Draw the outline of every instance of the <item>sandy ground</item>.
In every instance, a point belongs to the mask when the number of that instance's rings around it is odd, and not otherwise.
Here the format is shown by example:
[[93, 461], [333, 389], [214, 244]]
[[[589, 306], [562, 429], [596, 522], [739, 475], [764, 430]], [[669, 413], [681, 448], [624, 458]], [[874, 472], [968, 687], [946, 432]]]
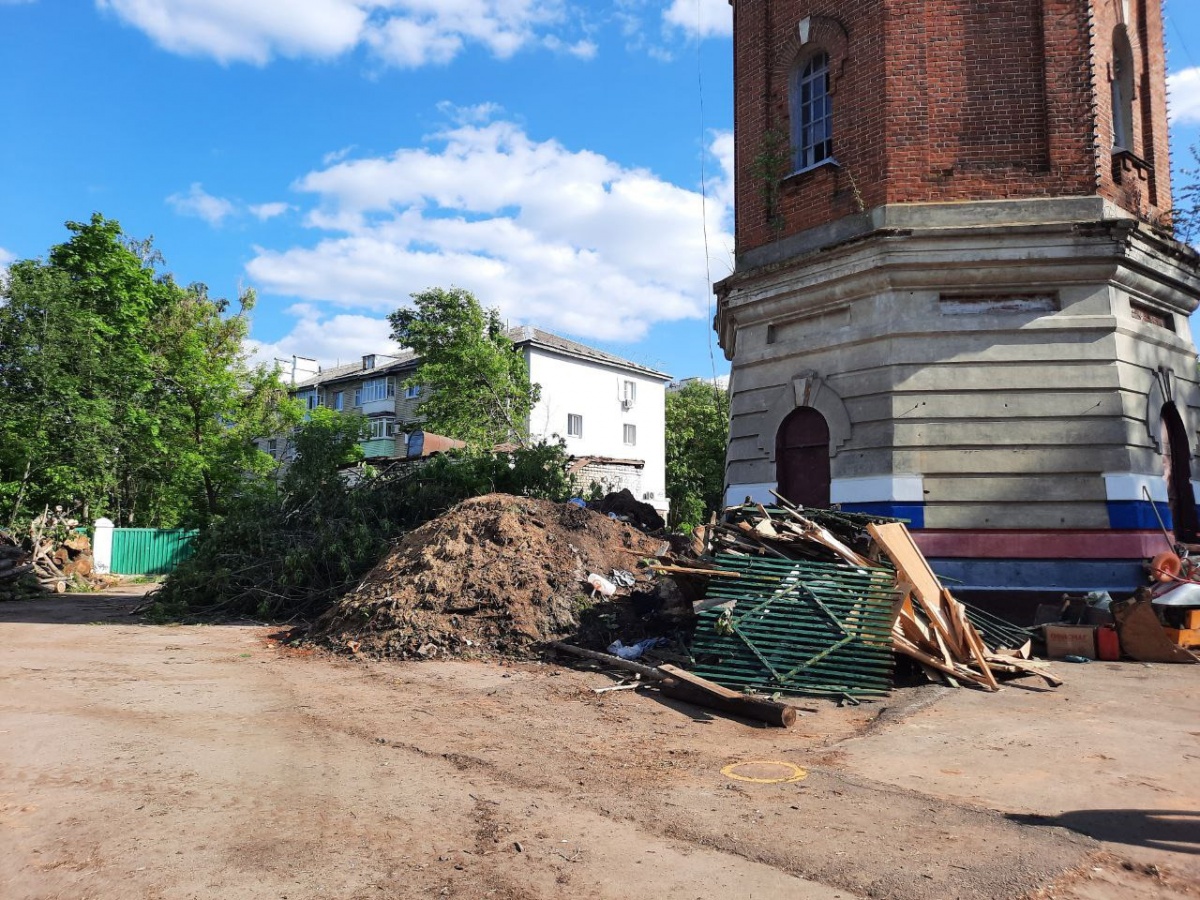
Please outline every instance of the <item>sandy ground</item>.
[[[789, 731], [751, 726], [633, 691], [593, 693], [612, 681], [599, 673], [536, 664], [370, 663], [282, 649], [260, 626], [150, 627], [129, 616], [130, 598], [95, 595], [0, 606], [0, 898], [56, 898], [485, 898], [898, 898], [1200, 898], [1197, 774], [1200, 668], [1097, 664], [1064, 670], [1071, 682], [1057, 693], [1010, 687], [998, 695], [930, 689], [900, 691], [886, 703], [843, 709], [820, 702]], [[727, 777], [728, 766], [756, 762], [731, 773], [756, 777], [808, 773], [801, 780], [766, 784]]]

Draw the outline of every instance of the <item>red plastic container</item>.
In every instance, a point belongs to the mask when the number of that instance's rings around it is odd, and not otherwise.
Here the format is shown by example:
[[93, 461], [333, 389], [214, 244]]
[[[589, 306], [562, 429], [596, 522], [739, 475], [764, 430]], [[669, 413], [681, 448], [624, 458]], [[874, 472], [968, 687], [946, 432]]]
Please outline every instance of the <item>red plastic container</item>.
[[1095, 634], [1098, 659], [1108, 661], [1120, 661], [1120, 647], [1118, 635], [1115, 627], [1108, 625], [1098, 627]]

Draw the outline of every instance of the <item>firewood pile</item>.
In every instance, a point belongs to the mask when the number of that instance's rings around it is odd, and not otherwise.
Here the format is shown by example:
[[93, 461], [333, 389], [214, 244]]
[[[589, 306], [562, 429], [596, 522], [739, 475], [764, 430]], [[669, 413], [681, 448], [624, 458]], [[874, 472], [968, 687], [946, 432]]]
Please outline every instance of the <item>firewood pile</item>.
[[47, 508], [32, 521], [24, 534], [0, 533], [0, 600], [22, 599], [40, 592], [65, 593], [73, 580], [88, 581], [93, 575], [94, 565], [90, 541], [86, 535], [76, 532], [80, 522], [65, 515], [59, 506], [52, 510]]
[[[823, 599], [814, 616], [830, 618], [831, 597], [851, 603], [880, 603], [881, 597], [868, 600], [855, 576], [886, 574], [891, 585], [891, 651], [914, 661], [930, 680], [954, 686], [968, 685], [995, 692], [1003, 679], [1036, 675], [1052, 686], [1061, 684], [1044, 663], [1031, 659], [1032, 633], [958, 601], [939, 581], [902, 521], [829, 509], [799, 508], [776, 495], [777, 505], [747, 504], [726, 509], [722, 519], [696, 530], [693, 552], [700, 558], [659, 567], [674, 575], [692, 574], [709, 580], [706, 598], [695, 605], [703, 633], [707, 616], [718, 631], [725, 620], [713, 618], [718, 611], [746, 632], [738, 637], [748, 642], [751, 625], [764, 622], [768, 612], [777, 616], [786, 593]], [[747, 674], [747, 659], [733, 659], [734, 641], [708, 636], [702, 646], [724, 650], [729, 658], [706, 669], [705, 676], [721, 683], [722, 665], [731, 680], [762, 678], [762, 673]], [[758, 658], [790, 660], [789, 647], [808, 626], [802, 616], [772, 639], [760, 640], [750, 650]], [[836, 684], [836, 673], [821, 672], [833, 691], [851, 694], [864, 687], [848, 676], [845, 685]], [[752, 619], [737, 620], [739, 602], [755, 604]], [[840, 646], [849, 631], [841, 621], [829, 639]], [[813, 645], [804, 649], [818, 660], [830, 652]], [[764, 598], [779, 597], [774, 612]], [[821, 631], [813, 625], [809, 638]], [[767, 668], [782, 671], [782, 663]], [[773, 578], [779, 587], [769, 588]]]

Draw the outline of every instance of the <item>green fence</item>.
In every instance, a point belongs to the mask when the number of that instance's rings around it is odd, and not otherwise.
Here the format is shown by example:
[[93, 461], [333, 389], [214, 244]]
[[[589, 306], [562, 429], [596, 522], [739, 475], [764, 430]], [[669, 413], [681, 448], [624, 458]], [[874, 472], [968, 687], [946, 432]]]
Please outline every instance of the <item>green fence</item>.
[[111, 570], [113, 574], [134, 575], [160, 575], [170, 573], [178, 564], [192, 555], [194, 541], [199, 531], [182, 529], [166, 530], [143, 528], [115, 528], [113, 532], [113, 541]]

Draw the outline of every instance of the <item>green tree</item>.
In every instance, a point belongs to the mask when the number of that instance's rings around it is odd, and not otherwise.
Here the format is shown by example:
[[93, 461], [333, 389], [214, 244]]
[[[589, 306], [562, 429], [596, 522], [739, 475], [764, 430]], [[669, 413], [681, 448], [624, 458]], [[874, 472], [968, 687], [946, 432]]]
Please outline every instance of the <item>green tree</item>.
[[434, 288], [412, 295], [413, 307], [397, 310], [389, 316], [394, 341], [414, 351], [420, 360], [416, 374], [406, 384], [423, 386], [425, 396], [417, 410], [428, 430], [484, 447], [510, 440], [523, 447], [528, 443], [530, 413], [540, 394], [539, 386], [531, 383], [526, 360], [506, 335], [497, 309], [484, 309], [468, 290]]
[[252, 291], [241, 294], [238, 311], [228, 316], [229, 302], [209, 297], [206, 286], [196, 283], [185, 289], [172, 286], [172, 300], [155, 319], [151, 339], [156, 404], [153, 411], [170, 465], [159, 480], [176, 509], [160, 508], [158, 519], [171, 517], [203, 526], [226, 509], [228, 499], [251, 479], [269, 475], [277, 465], [271, 457], [257, 449], [255, 439], [288, 431], [302, 419], [299, 403], [288, 399], [287, 390], [274, 370], [250, 365], [244, 344], [249, 332], [249, 314], [256, 300]]
[[1189, 243], [1200, 237], [1200, 145], [1193, 145], [1188, 149], [1196, 167], [1182, 170], [1185, 180], [1176, 190], [1177, 199], [1175, 204], [1174, 215], [1176, 234], [1181, 241]]
[[149, 241], [130, 240], [116, 222], [96, 213], [88, 223], [68, 222], [69, 240], [51, 249], [48, 259], [17, 261], [0, 287], [0, 512], [9, 523], [46, 505], [73, 505], [83, 519], [105, 514], [121, 524], [168, 525], [207, 521], [247, 476], [262, 472], [274, 463], [254, 448], [253, 437], [272, 433], [295, 419], [284, 400], [286, 392], [274, 373], [249, 367], [242, 349], [251, 297], [236, 315], [225, 318], [226, 302], [210, 299], [201, 285], [184, 289], [154, 267], [163, 260]]
[[723, 389], [702, 381], [693, 381], [666, 396], [666, 490], [671, 502], [670, 523], [672, 527], [688, 530], [705, 521], [711, 512], [719, 509], [723, 498], [726, 453], [729, 427], [728, 403]]

